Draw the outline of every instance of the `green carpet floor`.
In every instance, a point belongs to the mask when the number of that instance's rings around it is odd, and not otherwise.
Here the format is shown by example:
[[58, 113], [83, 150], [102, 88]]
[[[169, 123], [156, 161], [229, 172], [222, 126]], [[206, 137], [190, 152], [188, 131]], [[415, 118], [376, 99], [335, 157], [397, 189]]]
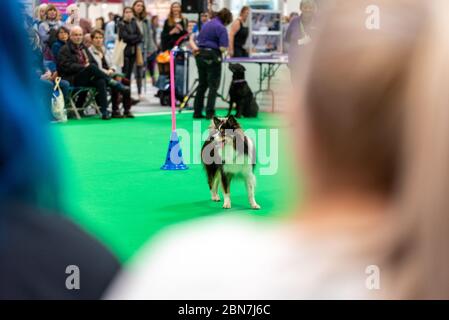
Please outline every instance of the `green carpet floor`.
[[[289, 169], [290, 162], [287, 156], [291, 154], [284, 145], [280, 147], [279, 171], [274, 175], [258, 175], [257, 200], [262, 207], [260, 211], [249, 210], [245, 187], [242, 181], [235, 182], [231, 188], [233, 209], [229, 210], [221, 209], [222, 203], [211, 202], [204, 171], [201, 165], [189, 165], [190, 170], [179, 172], [168, 172], [160, 170], [166, 155], [171, 129], [170, 115], [158, 115], [132, 119], [101, 121], [96, 118], [89, 118], [79, 121], [73, 120], [66, 124], [58, 124], [53, 126], [58, 142], [63, 170], [65, 208], [68, 214], [78, 223], [101, 240], [119, 256], [122, 261], [127, 261], [145, 242], [162, 229], [172, 224], [192, 219], [215, 215], [224, 215], [232, 213], [264, 217], [283, 216], [289, 209], [298, 188]], [[268, 114], [261, 114], [258, 119], [245, 119], [240, 121], [245, 129], [279, 129], [281, 142], [286, 132], [286, 128], [278, 115]], [[191, 131], [193, 127], [192, 114], [178, 114], [178, 127]], [[203, 131], [209, 126], [209, 121], [201, 121]], [[183, 149], [187, 142], [183, 141]]]

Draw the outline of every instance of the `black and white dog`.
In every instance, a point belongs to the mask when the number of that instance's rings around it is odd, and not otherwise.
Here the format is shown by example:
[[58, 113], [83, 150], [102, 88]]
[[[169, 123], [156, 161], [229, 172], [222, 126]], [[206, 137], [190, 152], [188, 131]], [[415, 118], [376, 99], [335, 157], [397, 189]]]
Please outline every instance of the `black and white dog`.
[[212, 122], [209, 136], [202, 148], [202, 161], [205, 167], [207, 174], [209, 187], [211, 191], [212, 200], [217, 202], [221, 201], [218, 192], [218, 187], [221, 184], [224, 195], [224, 201], [223, 208], [227, 209], [231, 208], [230, 189], [231, 182], [233, 178], [241, 178], [245, 179], [249, 202], [252, 209], [261, 209], [255, 199], [255, 194], [256, 178], [254, 174], [254, 170], [256, 162], [256, 151], [253, 141], [245, 135], [242, 128], [233, 116], [222, 119], [215, 117]]
[[235, 117], [239, 118], [242, 116], [251, 118], [252, 117], [257, 117], [259, 107], [257, 103], [253, 93], [245, 79], [245, 74], [246, 68], [240, 64], [230, 64], [229, 67], [230, 71], [233, 73], [233, 77], [229, 92], [230, 98], [230, 104], [228, 114], [230, 116], [235, 103], [237, 112]]

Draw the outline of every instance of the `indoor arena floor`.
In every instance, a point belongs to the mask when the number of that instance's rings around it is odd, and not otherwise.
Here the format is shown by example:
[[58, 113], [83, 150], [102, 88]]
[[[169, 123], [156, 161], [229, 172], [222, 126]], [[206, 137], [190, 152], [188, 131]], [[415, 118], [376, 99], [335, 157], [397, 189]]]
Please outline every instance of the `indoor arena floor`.
[[[275, 175], [260, 175], [261, 164], [256, 171], [257, 179], [256, 199], [263, 209], [257, 211], [251, 210], [248, 204], [244, 182], [239, 181], [232, 184], [231, 191], [233, 208], [229, 210], [222, 209], [222, 202], [216, 203], [211, 201], [204, 171], [201, 164], [189, 164], [189, 171], [160, 171], [166, 156], [171, 130], [171, 118], [169, 114], [142, 116], [135, 119], [120, 119], [109, 121], [101, 121], [96, 118], [87, 118], [79, 121], [75, 120], [53, 126], [60, 152], [64, 185], [65, 210], [74, 220], [96, 236], [118, 255], [125, 262], [149, 239], [164, 228], [173, 224], [193, 219], [216, 215], [238, 214], [265, 217], [282, 217], [291, 210], [293, 202], [298, 200], [297, 180], [291, 166], [293, 153], [284, 142], [287, 129], [279, 114], [261, 113], [258, 119], [244, 119], [240, 122], [245, 129], [278, 129], [280, 145], [279, 152], [279, 169]], [[178, 128], [193, 131], [192, 113], [178, 114]], [[202, 132], [208, 127], [209, 122], [205, 120], [201, 122]], [[192, 142], [182, 141], [182, 147], [186, 149], [185, 144]]]

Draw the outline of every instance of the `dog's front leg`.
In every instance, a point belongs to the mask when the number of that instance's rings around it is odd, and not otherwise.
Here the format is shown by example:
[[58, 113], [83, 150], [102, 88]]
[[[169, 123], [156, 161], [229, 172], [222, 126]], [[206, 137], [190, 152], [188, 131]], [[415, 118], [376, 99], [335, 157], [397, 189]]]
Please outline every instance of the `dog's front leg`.
[[220, 197], [218, 193], [218, 188], [220, 183], [221, 177], [220, 173], [217, 173], [214, 178], [212, 182], [211, 191], [212, 201], [218, 202], [220, 201]]
[[223, 207], [225, 209], [229, 209], [231, 208], [230, 189], [230, 184], [231, 180], [230, 177], [225, 174], [222, 174], [221, 177], [222, 186], [224, 198], [224, 202]]
[[261, 208], [257, 203], [255, 199], [255, 193], [256, 179], [254, 174], [252, 173], [246, 178], [246, 182], [248, 197], [249, 201], [252, 209], [257, 210]]

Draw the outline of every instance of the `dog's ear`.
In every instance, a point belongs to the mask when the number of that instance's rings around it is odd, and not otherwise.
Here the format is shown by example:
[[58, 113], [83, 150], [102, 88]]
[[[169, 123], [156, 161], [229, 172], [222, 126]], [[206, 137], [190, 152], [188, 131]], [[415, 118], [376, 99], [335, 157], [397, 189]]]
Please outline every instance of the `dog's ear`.
[[215, 128], [216, 128], [218, 129], [222, 122], [219, 118], [215, 117], [213, 118], [213, 122], [215, 126]]
[[237, 64], [238, 70], [241, 72], [246, 72], [246, 68], [241, 64]]
[[228, 67], [231, 72], [234, 73], [235, 71], [236, 64], [231, 64], [233, 63], [229, 64], [229, 67]]
[[240, 127], [237, 121], [233, 115], [230, 115], [227, 120], [228, 124], [231, 128], [238, 128]]

